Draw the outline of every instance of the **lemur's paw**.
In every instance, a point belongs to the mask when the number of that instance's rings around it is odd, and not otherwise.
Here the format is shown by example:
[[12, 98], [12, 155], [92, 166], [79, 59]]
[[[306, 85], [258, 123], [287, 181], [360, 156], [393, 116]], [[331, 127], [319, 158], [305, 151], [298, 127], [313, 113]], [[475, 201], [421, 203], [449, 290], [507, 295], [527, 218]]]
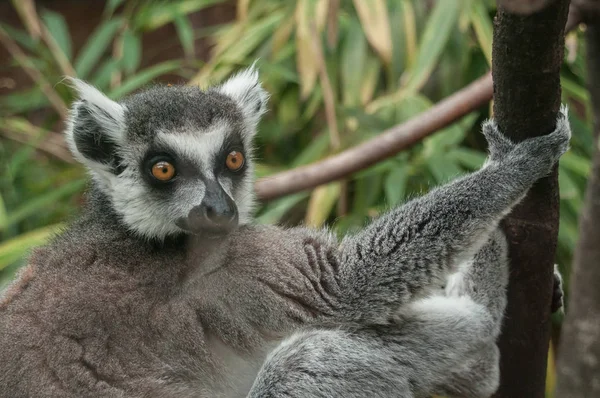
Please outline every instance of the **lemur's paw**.
[[566, 106], [562, 106], [558, 116], [555, 129], [551, 133], [544, 135], [530, 138], [516, 144], [515, 149], [507, 155], [506, 159], [512, 162], [523, 172], [526, 170], [532, 173], [532, 177], [536, 179], [544, 177], [548, 175], [561, 156], [568, 150], [571, 136], [571, 131], [567, 115], [567, 110]]
[[551, 308], [551, 313], [555, 313], [559, 311], [564, 312], [564, 305], [563, 298], [564, 296], [562, 275], [561, 275], [557, 264], [554, 265], [553, 286], [553, 292]]
[[562, 105], [557, 118], [555, 130], [548, 134], [535, 137], [516, 143], [512, 141], [501, 132], [494, 120], [488, 120], [484, 122], [482, 128], [489, 145], [490, 159], [493, 161], [500, 161], [508, 158], [519, 159], [529, 158], [533, 162], [532, 167], [539, 169], [541, 173], [540, 177], [549, 172], [553, 166], [568, 149], [571, 136], [571, 131], [568, 119], [568, 109], [566, 105]]

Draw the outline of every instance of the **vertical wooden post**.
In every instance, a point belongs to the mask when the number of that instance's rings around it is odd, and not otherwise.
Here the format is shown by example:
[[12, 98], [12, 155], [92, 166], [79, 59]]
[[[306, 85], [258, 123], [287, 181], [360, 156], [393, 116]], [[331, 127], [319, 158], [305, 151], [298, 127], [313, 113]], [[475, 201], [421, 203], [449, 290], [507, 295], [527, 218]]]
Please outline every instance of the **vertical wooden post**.
[[[550, 332], [550, 318], [553, 281], [553, 265], [558, 233], [559, 205], [557, 173], [556, 168], [552, 175], [537, 182], [523, 201], [502, 223], [510, 245], [511, 270], [508, 293], [508, 305], [500, 340], [501, 360], [501, 385], [495, 396], [509, 398], [543, 398], [545, 394], [545, 381]], [[493, 48], [494, 116], [502, 131], [514, 141], [521, 141], [531, 137], [550, 133], [554, 128], [561, 101], [560, 68], [563, 60], [564, 32], [570, 0], [553, 0], [542, 10], [529, 15], [515, 15], [505, 10], [500, 0], [494, 24]]]

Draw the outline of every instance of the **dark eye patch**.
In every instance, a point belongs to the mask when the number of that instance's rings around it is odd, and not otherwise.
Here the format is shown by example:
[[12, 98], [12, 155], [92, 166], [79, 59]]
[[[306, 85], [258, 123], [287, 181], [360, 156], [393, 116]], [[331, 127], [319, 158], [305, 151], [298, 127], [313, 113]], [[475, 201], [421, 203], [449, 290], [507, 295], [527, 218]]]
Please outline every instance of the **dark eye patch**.
[[224, 140], [218, 155], [215, 158], [216, 163], [215, 168], [215, 174], [219, 174], [226, 173], [233, 178], [242, 176], [247, 167], [248, 159], [246, 159], [243, 167], [234, 173], [226, 167], [226, 161], [227, 157], [232, 151], [241, 152], [245, 157], [245, 145], [240, 135], [234, 132], [234, 133], [228, 135]]

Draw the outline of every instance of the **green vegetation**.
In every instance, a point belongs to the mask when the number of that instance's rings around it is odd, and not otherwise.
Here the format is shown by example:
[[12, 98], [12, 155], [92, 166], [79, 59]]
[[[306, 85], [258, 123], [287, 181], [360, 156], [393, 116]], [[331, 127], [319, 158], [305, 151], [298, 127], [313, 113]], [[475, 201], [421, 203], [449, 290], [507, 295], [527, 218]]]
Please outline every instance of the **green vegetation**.
[[[214, 28], [194, 29], [188, 16], [221, 0], [186, 0], [175, 2], [128, 2], [108, 0], [102, 22], [76, 54], [68, 28], [61, 14], [38, 9], [39, 21], [47, 33], [36, 39], [26, 30], [0, 24], [0, 35], [14, 42], [24, 55], [10, 59], [2, 68], [16, 65], [34, 71], [41, 77], [31, 88], [0, 97], [0, 286], [6, 283], [24, 261], [31, 247], [41, 244], [77, 210], [85, 183], [85, 172], [81, 166], [60, 159], [65, 150], [57, 133], [64, 110], [73, 99], [66, 85], [59, 83], [64, 75], [74, 73], [117, 99], [147, 85], [162, 74], [174, 74], [201, 86], [216, 83], [257, 60], [265, 87], [272, 94], [269, 112], [261, 125], [258, 140], [259, 177], [312, 162], [379, 134], [385, 129], [407, 120], [484, 74], [490, 67], [494, 0], [446, 0], [433, 3], [419, 0], [372, 0], [368, 9], [361, 1], [340, 1], [339, 9], [331, 9], [328, 0], [238, 0], [237, 20]], [[341, 234], [353, 229], [384, 209], [480, 166], [485, 159], [485, 142], [479, 132], [479, 123], [490, 115], [490, 107], [474, 112], [397, 156], [342, 181], [263, 204], [257, 212], [261, 222], [328, 224]], [[581, 208], [593, 142], [590, 104], [585, 85], [584, 47], [579, 33], [568, 34], [562, 75], [563, 101], [569, 103], [574, 137], [571, 151], [563, 157], [560, 167], [561, 215], [557, 261], [567, 274], [577, 238], [577, 219]], [[140, 69], [143, 53], [142, 34], [167, 24], [174, 24], [185, 56]], [[194, 40], [206, 36], [215, 44], [210, 62], [194, 61]], [[327, 120], [326, 105], [331, 96], [336, 123]], [[320, 58], [324, 59], [331, 91], [320, 75]], [[28, 119], [33, 113], [45, 115], [41, 123], [32, 124]], [[24, 21], [38, 16], [21, 12]]]

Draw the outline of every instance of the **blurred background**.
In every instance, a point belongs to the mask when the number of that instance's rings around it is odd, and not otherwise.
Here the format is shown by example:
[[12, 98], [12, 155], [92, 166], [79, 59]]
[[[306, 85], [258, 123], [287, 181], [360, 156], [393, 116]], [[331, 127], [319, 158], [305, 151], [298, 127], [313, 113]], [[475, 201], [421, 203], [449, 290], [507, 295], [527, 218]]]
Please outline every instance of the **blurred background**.
[[[15, 0], [0, 3], [0, 290], [24, 262], [30, 249], [43, 243], [79, 211], [86, 182], [85, 169], [73, 161], [62, 138], [66, 110], [74, 98], [62, 80], [70, 74], [89, 81], [116, 100], [152, 83], [212, 85], [257, 60], [264, 86], [271, 94], [269, 111], [258, 129], [258, 178], [313, 162], [370, 138], [413, 117], [486, 73], [490, 68], [495, 0], [478, 0], [227, 0], [134, 1]], [[328, 225], [341, 235], [358, 227], [387, 208], [478, 167], [484, 162], [486, 145], [479, 131], [479, 123], [490, 115], [491, 103], [393, 157], [342, 181], [261, 204], [256, 212], [260, 223]], [[585, 84], [584, 48], [581, 28], [567, 35], [562, 73], [563, 102], [569, 103], [573, 133], [572, 148], [560, 162], [560, 231], [556, 261], [565, 275], [568, 295], [568, 274], [577, 237], [577, 223], [588, 173], [593, 142], [590, 104]], [[553, 351], [551, 346], [548, 383], [549, 392], [554, 382]], [[335, 110], [336, 127], [326, 117], [326, 102]], [[554, 318], [556, 342], [561, 323], [560, 314]], [[324, 59], [328, 84], [318, 73]]]

